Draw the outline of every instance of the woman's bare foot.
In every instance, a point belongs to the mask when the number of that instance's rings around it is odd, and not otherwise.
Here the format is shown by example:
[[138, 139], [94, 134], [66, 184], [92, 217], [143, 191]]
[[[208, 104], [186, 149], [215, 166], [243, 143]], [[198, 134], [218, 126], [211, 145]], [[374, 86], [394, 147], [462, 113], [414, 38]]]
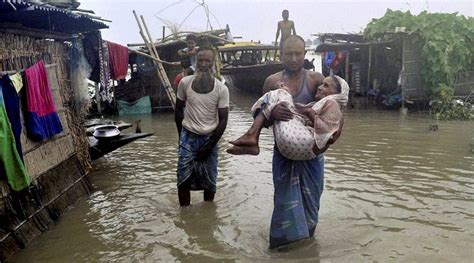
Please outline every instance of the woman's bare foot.
[[229, 143], [236, 146], [256, 146], [258, 149], [258, 139], [256, 136], [249, 133], [246, 133], [234, 141], [230, 141]]
[[258, 145], [254, 145], [250, 146], [231, 146], [233, 147], [226, 149], [227, 153], [235, 155], [242, 155], [246, 154], [251, 155], [258, 155], [260, 150]]

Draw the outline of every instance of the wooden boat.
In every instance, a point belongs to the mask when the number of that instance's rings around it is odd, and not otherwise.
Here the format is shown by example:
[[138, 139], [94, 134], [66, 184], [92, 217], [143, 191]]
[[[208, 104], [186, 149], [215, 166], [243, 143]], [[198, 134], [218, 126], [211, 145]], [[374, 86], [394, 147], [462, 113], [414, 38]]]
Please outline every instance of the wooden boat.
[[[132, 124], [121, 121], [115, 121], [104, 119], [93, 119], [86, 122], [85, 125], [89, 141], [89, 151], [92, 161], [97, 159], [121, 147], [138, 139], [144, 138], [152, 135], [155, 133], [141, 133], [140, 120], [136, 122], [136, 129], [135, 133], [128, 133], [124, 134], [120, 132], [132, 126]], [[102, 128], [102, 132], [97, 132], [101, 130]]]
[[138, 139], [147, 137], [152, 135], [155, 133], [130, 133], [126, 134], [121, 134], [112, 138], [105, 140], [99, 140], [93, 136], [89, 136], [89, 151], [91, 158], [91, 160], [95, 160], [121, 147]]
[[283, 70], [283, 67], [276, 54], [278, 51], [278, 47], [269, 45], [265, 45], [253, 42], [241, 42], [234, 44], [228, 44], [218, 48], [221, 67], [221, 73], [228, 85], [250, 93], [261, 95], [264, 82], [266, 78], [270, 75]]
[[[168, 110], [172, 109], [170, 101], [163, 88], [162, 80], [158, 77], [154, 63], [149, 58], [142, 55], [133, 53], [129, 57], [129, 63], [132, 69], [131, 74], [131, 78], [124, 83], [122, 83], [115, 87], [114, 95], [116, 99], [129, 102], [133, 102], [145, 96], [149, 96], [151, 101], [152, 112]], [[179, 62], [183, 58], [178, 55], [178, 51], [186, 47], [185, 37], [192, 32], [181, 32], [167, 36], [154, 45], [162, 61], [177, 62], [179, 63], [175, 65], [163, 64], [164, 69], [170, 82], [173, 86], [176, 75], [182, 72], [182, 68]], [[191, 33], [197, 37], [197, 46], [218, 46], [230, 42], [224, 37], [229, 30], [229, 28], [200, 32]], [[126, 46], [134, 48], [141, 52], [148, 54], [149, 52], [145, 44], [132, 44]]]

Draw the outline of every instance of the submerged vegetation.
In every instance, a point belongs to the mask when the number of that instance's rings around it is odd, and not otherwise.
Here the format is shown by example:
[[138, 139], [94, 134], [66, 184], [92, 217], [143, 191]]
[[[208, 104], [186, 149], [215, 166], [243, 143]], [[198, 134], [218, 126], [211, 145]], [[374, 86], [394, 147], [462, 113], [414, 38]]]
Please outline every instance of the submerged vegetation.
[[413, 15], [409, 12], [395, 11], [388, 9], [385, 15], [379, 19], [373, 19], [364, 30], [364, 34], [367, 39], [390, 41], [397, 39], [398, 35], [394, 34], [396, 27], [405, 28], [405, 32], [409, 32], [417, 35], [417, 43], [421, 51], [423, 80], [431, 95], [433, 116], [437, 119], [467, 119], [472, 118], [472, 106], [465, 100], [458, 104], [453, 96], [455, 82], [459, 74], [474, 69], [474, 18], [462, 16], [455, 13], [451, 14], [422, 12], [417, 15]]

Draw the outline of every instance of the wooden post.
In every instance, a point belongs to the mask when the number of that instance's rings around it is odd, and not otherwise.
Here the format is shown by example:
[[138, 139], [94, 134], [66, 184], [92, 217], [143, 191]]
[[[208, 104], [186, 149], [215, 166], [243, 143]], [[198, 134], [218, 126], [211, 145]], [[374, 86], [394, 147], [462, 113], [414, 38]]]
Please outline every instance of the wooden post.
[[400, 111], [403, 116], [407, 115], [408, 111], [406, 107], [405, 109], [405, 100], [406, 92], [405, 90], [406, 86], [404, 64], [405, 63], [404, 59], [404, 53], [407, 47], [405, 46], [407, 45], [406, 43], [407, 39], [404, 34], [403, 36], [402, 45], [402, 70], [400, 74], [402, 75], [400, 77], [399, 75], [401, 82], [401, 92], [402, 100], [401, 107]]
[[162, 39], [166, 38], [165, 37], [165, 31], [166, 27], [164, 25], [162, 28]]
[[97, 107], [98, 113], [101, 114], [101, 105], [100, 92], [100, 88], [98, 83], [96, 83], [94, 84], [95, 90], [95, 96]]
[[349, 65], [350, 61], [349, 56], [350, 58], [350, 52], [348, 52], [346, 56], [345, 63], [345, 78], [346, 82], [350, 83], [349, 79], [350, 77], [349, 71], [350, 69]]
[[367, 92], [370, 88], [370, 84], [371, 70], [372, 52], [372, 45], [369, 45], [369, 60], [368, 65], [367, 82]]

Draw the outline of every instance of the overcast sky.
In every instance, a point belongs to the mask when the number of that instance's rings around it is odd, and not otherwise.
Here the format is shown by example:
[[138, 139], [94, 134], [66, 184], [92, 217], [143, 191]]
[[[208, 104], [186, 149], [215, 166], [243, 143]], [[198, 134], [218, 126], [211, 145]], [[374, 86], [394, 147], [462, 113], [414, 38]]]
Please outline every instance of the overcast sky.
[[[274, 41], [277, 25], [277, 21], [281, 20], [281, 12], [284, 8], [290, 11], [290, 19], [295, 22], [296, 32], [305, 39], [312, 38], [311, 33], [356, 33], [361, 31], [372, 18], [379, 18], [383, 16], [387, 8], [405, 11], [410, 10], [412, 14], [417, 14], [422, 11], [451, 13], [456, 12], [463, 15], [472, 17], [474, 13], [474, 0], [468, 0], [427, 0], [382, 0], [362, 1], [358, 0], [290, 1], [248, 0], [244, 1], [226, 0], [205, 0], [210, 12], [210, 23], [214, 29], [223, 28], [228, 24], [234, 36], [241, 36], [245, 40], [261, 41], [266, 44]], [[97, 15], [113, 21], [109, 24], [109, 29], [102, 30], [104, 39], [122, 44], [143, 42], [139, 34], [137, 25], [131, 10], [135, 10], [139, 15], [143, 15], [154, 38], [161, 38], [163, 25], [168, 24], [178, 26], [182, 24], [181, 31], [206, 31], [207, 21], [205, 10], [202, 6], [197, 7], [190, 16], [190, 12], [203, 0], [127, 0], [80, 0], [81, 4], [80, 8], [94, 10]], [[168, 28], [167, 34], [171, 33]]]

